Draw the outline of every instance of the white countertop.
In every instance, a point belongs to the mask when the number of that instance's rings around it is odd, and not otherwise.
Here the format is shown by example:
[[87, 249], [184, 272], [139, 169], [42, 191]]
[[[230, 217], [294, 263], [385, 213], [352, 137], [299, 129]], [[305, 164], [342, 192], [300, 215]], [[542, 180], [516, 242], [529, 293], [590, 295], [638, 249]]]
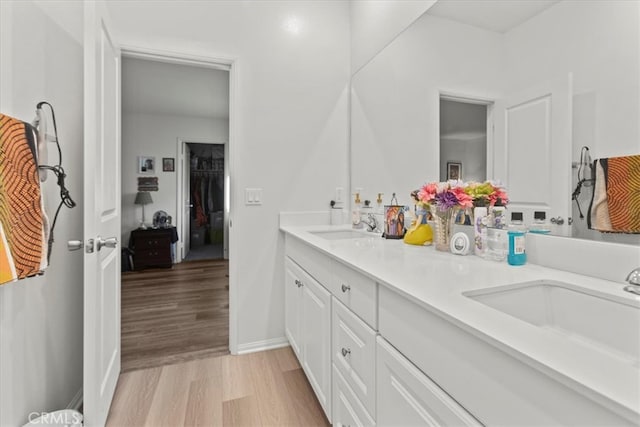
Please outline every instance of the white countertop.
[[613, 409], [640, 413], [640, 370], [637, 364], [624, 363], [605, 352], [589, 351], [557, 334], [522, 321], [464, 296], [462, 292], [498, 286], [546, 279], [568, 283], [639, 303], [640, 298], [622, 290], [625, 283], [613, 282], [531, 264], [516, 266], [485, 260], [475, 256], [458, 256], [429, 247], [407, 245], [400, 240], [386, 240], [375, 234], [367, 233], [369, 237], [356, 239], [328, 240], [310, 232], [351, 229], [347, 226], [317, 226], [282, 226], [281, 230], [359, 271], [412, 301], [445, 318], [571, 387], [594, 398]]

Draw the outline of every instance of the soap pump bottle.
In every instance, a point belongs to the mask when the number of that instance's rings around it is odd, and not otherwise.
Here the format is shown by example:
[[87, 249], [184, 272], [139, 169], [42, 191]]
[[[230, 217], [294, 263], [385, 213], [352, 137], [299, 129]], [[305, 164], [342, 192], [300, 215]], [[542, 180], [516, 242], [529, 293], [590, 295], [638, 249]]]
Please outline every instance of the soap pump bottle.
[[361, 221], [361, 204], [360, 193], [356, 191], [355, 195], [354, 206], [352, 212], [352, 228], [359, 229], [363, 228], [363, 225]]
[[383, 198], [382, 200], [383, 193], [377, 193], [376, 206], [374, 213], [375, 218], [379, 228], [381, 230], [383, 229], [384, 219], [384, 211]]

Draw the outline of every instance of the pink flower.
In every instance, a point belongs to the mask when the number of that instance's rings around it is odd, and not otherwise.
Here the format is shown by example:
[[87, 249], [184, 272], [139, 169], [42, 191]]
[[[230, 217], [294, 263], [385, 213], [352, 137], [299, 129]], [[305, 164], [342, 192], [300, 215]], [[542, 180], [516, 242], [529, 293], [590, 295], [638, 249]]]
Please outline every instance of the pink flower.
[[418, 191], [418, 199], [422, 202], [426, 203], [430, 203], [434, 198], [438, 191], [437, 183], [430, 183], [425, 185]]
[[464, 187], [455, 187], [450, 190], [455, 195], [459, 205], [464, 208], [469, 208], [473, 207], [473, 197], [466, 193]]
[[508, 196], [505, 190], [501, 188], [494, 188], [494, 192], [490, 195], [489, 200], [491, 206], [495, 205], [498, 199], [501, 199], [501, 202], [504, 207], [508, 204]]

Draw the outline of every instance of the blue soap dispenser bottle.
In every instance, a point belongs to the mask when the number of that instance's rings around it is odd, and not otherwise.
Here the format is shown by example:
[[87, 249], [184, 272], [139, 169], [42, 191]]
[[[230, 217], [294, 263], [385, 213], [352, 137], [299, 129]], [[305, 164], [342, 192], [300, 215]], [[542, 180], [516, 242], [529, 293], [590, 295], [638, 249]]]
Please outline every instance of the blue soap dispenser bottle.
[[511, 222], [508, 229], [509, 250], [507, 258], [508, 264], [516, 266], [526, 264], [527, 259], [525, 245], [525, 237], [526, 229], [523, 223], [523, 216], [522, 212], [512, 212], [511, 217]]

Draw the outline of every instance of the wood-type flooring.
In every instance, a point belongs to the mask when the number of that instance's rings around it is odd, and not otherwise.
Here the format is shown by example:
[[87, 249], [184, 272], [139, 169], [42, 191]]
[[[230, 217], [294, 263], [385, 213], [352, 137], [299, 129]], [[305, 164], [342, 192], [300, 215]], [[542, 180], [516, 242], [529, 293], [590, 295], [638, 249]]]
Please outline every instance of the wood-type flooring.
[[149, 426], [153, 427], [208, 426], [325, 426], [329, 425], [306, 377], [290, 347], [239, 356], [227, 355], [196, 360], [154, 368], [127, 372], [120, 375], [114, 398], [107, 421], [107, 427], [126, 427]]
[[122, 273], [121, 310], [121, 328], [122, 372], [165, 365], [200, 358], [228, 354], [229, 329], [228, 260], [207, 260], [180, 263], [175, 265], [170, 269], [152, 269], [135, 272]]

